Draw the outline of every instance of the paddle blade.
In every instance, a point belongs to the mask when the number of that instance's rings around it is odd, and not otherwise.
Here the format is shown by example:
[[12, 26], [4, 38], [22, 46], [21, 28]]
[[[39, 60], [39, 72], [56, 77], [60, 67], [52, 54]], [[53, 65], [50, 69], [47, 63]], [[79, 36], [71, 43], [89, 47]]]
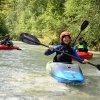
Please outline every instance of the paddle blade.
[[97, 65], [98, 70], [100, 70], [100, 64]]
[[86, 20], [82, 23], [81, 27], [81, 31], [82, 31], [88, 26], [89, 22]]
[[39, 43], [41, 42], [34, 36], [30, 34], [26, 33], [21, 33], [20, 36], [19, 40], [25, 43], [33, 45], [41, 45]]

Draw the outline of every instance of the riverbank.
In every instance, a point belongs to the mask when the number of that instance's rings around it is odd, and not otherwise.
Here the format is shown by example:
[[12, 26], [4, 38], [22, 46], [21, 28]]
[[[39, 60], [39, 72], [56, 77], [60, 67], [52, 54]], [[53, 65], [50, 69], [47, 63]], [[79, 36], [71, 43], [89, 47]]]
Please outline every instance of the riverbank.
[[[91, 52], [94, 54], [100, 54], [100, 51], [90, 50], [88, 51]], [[20, 41], [13, 41], [15, 45], [18, 43], [22, 42]], [[43, 43], [47, 45], [49, 44], [47, 43]]]
[[89, 50], [89, 52], [92, 52], [94, 54], [100, 54], [100, 51], [95, 51]]

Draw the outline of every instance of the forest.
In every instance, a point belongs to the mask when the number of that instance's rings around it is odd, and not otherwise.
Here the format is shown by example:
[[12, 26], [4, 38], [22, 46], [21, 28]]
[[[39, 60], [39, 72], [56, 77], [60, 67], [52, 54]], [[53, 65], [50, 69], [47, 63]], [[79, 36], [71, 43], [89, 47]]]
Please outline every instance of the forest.
[[2, 40], [4, 38], [5, 34], [9, 33], [11, 38], [15, 41], [19, 41], [19, 36], [22, 32], [29, 33], [35, 36], [43, 43], [50, 44], [50, 43], [54, 44], [54, 45], [59, 43], [59, 37], [60, 33], [64, 31], [69, 31], [71, 34], [72, 43], [73, 42], [77, 36], [80, 31], [80, 29], [81, 25], [84, 20], [88, 20], [89, 21], [89, 25], [87, 27], [83, 32], [82, 30], [81, 36], [88, 42], [88, 46], [90, 49], [91, 50], [100, 50], [100, 0], [0, 0], [0, 40]]

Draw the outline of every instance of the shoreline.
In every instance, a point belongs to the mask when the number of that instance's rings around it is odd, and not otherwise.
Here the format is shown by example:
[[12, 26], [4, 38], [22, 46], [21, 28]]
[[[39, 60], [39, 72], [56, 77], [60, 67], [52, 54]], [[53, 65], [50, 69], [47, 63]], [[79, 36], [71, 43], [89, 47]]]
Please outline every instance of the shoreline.
[[[92, 52], [94, 54], [100, 54], [100, 51], [90, 50], [87, 52]], [[21, 43], [21, 41], [12, 41], [15, 43]]]
[[89, 52], [92, 52], [94, 54], [100, 54], [100, 51], [89, 50]]

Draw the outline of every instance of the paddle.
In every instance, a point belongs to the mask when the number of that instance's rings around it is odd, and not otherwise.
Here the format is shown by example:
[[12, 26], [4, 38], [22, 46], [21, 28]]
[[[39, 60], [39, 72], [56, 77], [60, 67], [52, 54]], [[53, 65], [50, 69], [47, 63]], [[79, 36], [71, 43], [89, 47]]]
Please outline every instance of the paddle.
[[[24, 40], [28, 39], [27, 40], [27, 41], [31, 41], [33, 43], [37, 43], [35, 44], [41, 45], [46, 47], [50, 47], [46, 45], [41, 43], [41, 42], [34, 41], [33, 38], [28, 37], [28, 35], [26, 34], [20, 34], [20, 41], [24, 42]], [[81, 61], [81, 58], [78, 58], [74, 56], [64, 52], [60, 51], [56, 49], [54, 50], [62, 53], [63, 53], [72, 57], [76, 59], [80, 59]], [[98, 70], [100, 70], [100, 64], [96, 65], [90, 62], [87, 63], [93, 66], [97, 67]], [[30, 34], [30, 36], [31, 36], [31, 35]], [[25, 43], [26, 43], [27, 42], [25, 42]]]
[[19, 48], [18, 48], [17, 50], [23, 50]]
[[[32, 38], [33, 41], [40, 42], [36, 37], [30, 34], [26, 33], [21, 33], [20, 36], [21, 40], [23, 37], [23, 35], [25, 35], [30, 38]], [[33, 44], [33, 42], [28, 40], [24, 38], [23, 41], [24, 42], [28, 44], [35, 45], [37, 45], [37, 43], [34, 42]], [[39, 45], [40, 44], [38, 44], [38, 45]]]
[[82, 23], [79, 34], [78, 35], [72, 44], [73, 47], [77, 39], [80, 35], [83, 30], [88, 26], [89, 22], [86, 20]]

